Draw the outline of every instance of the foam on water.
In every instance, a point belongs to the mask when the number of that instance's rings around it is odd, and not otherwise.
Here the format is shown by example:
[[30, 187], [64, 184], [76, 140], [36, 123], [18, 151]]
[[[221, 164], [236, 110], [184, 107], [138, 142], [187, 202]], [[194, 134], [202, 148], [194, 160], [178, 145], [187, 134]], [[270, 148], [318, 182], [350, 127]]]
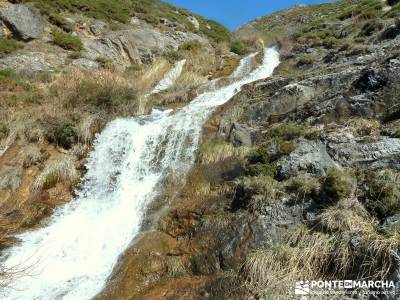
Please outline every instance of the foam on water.
[[151, 94], [155, 94], [168, 89], [168, 88], [172, 87], [181, 74], [184, 66], [186, 63], [186, 59], [179, 61], [166, 73], [164, 77], [153, 89], [150, 93]]
[[126, 248], [139, 231], [147, 205], [158, 194], [157, 186], [168, 173], [185, 174], [193, 164], [203, 125], [215, 108], [231, 99], [243, 85], [270, 76], [279, 62], [279, 53], [274, 49], [264, 49], [264, 62], [251, 72], [245, 73], [243, 65], [251, 63], [252, 55], [243, 59], [241, 65], [243, 77], [238, 78], [227, 86], [201, 94], [185, 107], [176, 112], [155, 110], [148, 116], [124, 119], [117, 119], [109, 123], [104, 130], [97, 138], [87, 164], [88, 171], [83, 180], [83, 187], [73, 201], [56, 210], [48, 226], [37, 230], [19, 235], [22, 243], [10, 249], [6, 254], [5, 267], [29, 268], [29, 276], [20, 277], [14, 283], [14, 289], [8, 291], [7, 299], [90, 299], [102, 290], [119, 256]]

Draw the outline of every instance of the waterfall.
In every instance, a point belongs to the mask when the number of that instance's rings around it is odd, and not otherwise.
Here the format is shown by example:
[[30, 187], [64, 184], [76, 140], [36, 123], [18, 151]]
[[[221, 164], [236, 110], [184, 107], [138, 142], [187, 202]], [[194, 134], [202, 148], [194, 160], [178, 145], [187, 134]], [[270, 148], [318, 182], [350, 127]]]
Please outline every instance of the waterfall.
[[172, 87], [181, 74], [184, 66], [186, 63], [186, 59], [179, 61], [175, 64], [171, 70], [166, 73], [164, 77], [153, 89], [150, 93], [151, 94], [155, 94], [168, 89], [168, 88]]
[[[157, 187], [165, 176], [172, 173], [184, 175], [194, 163], [197, 148], [203, 125], [215, 108], [231, 99], [243, 85], [270, 76], [279, 62], [279, 53], [274, 49], [264, 49], [264, 62], [251, 72], [221, 88], [201, 94], [185, 107], [176, 112], [155, 110], [150, 115], [134, 118], [117, 119], [109, 123], [97, 138], [87, 164], [87, 172], [82, 181], [82, 188], [73, 201], [57, 209], [46, 227], [18, 235], [21, 243], [9, 249], [4, 257], [6, 267], [29, 268], [29, 274], [16, 280], [12, 289], [8, 291], [7, 299], [90, 299], [102, 290], [119, 256], [138, 233], [147, 206], [157, 194]], [[243, 59], [242, 64], [250, 64], [253, 57], [249, 56]]]

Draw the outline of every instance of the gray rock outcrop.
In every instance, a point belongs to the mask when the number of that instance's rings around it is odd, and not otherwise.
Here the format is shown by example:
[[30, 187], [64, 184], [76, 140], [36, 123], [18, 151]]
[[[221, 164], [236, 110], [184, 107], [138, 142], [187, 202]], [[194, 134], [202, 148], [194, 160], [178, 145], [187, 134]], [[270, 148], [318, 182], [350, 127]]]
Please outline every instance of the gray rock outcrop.
[[16, 37], [22, 40], [27, 41], [34, 39], [39, 38], [43, 31], [43, 24], [40, 15], [35, 12], [27, 6], [22, 4], [12, 4], [0, 9], [0, 17]]
[[334, 168], [341, 168], [341, 166], [331, 158], [327, 151], [326, 146], [322, 142], [306, 141], [300, 141], [295, 150], [288, 156], [282, 158], [276, 163], [280, 168], [280, 176], [285, 179], [296, 176], [302, 173], [312, 174], [314, 175], [321, 176], [325, 174], [327, 170]]
[[356, 164], [363, 166], [367, 166], [373, 169], [379, 168], [391, 168], [400, 169], [400, 139], [394, 138], [386, 138], [377, 142], [373, 143], [359, 144], [361, 143], [349, 143], [329, 144], [328, 151], [332, 158], [344, 166], [348, 167]]
[[86, 39], [83, 41], [89, 57], [95, 59], [98, 57], [104, 57], [110, 59], [119, 66], [127, 66], [133, 63], [141, 64], [142, 63], [152, 62], [157, 54], [177, 49], [182, 43], [192, 40], [198, 40], [205, 44], [205, 39], [193, 33], [177, 32], [161, 32], [149, 26], [142, 26], [134, 29], [115, 31], [94, 39]]

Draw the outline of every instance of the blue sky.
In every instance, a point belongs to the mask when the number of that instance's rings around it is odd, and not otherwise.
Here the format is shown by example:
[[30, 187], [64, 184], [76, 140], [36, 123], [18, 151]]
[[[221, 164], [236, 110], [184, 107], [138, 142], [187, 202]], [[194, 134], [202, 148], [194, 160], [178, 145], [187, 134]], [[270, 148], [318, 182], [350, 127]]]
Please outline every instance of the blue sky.
[[209, 19], [212, 19], [218, 21], [231, 29], [235, 29], [241, 25], [246, 23], [251, 20], [255, 19], [257, 16], [261, 16], [298, 4], [316, 4], [330, 1], [312, 0], [304, 0], [300, 1], [290, 0], [216, 0], [163, 0], [180, 7], [188, 9]]

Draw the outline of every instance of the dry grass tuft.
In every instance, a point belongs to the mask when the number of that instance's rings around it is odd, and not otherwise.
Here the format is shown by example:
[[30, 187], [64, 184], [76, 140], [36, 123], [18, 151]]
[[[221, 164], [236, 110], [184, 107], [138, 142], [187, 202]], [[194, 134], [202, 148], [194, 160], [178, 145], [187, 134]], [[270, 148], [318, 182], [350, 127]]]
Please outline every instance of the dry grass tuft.
[[217, 163], [225, 160], [229, 158], [241, 158], [245, 157], [250, 150], [250, 148], [246, 147], [235, 147], [231, 144], [226, 143], [204, 142], [200, 146], [197, 161], [198, 163], [205, 164]]
[[72, 186], [74, 182], [79, 176], [75, 168], [73, 158], [67, 155], [64, 155], [53, 159], [47, 164], [43, 170], [37, 177], [34, 182], [32, 186], [32, 191], [38, 191], [52, 187], [59, 182], [64, 182], [68, 183]]
[[176, 256], [171, 256], [173, 257], [169, 257], [167, 261], [167, 271], [170, 277], [178, 277], [186, 275], [188, 272], [183, 261], [182, 257]]

